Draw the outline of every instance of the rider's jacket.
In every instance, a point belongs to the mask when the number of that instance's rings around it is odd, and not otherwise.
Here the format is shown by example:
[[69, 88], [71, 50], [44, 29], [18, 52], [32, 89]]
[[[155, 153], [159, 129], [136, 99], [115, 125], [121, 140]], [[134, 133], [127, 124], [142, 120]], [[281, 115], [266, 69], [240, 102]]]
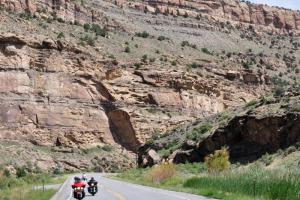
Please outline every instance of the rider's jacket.
[[89, 186], [93, 185], [91, 184], [97, 185], [98, 183], [98, 182], [94, 180], [95, 181], [90, 180], [88, 183]]

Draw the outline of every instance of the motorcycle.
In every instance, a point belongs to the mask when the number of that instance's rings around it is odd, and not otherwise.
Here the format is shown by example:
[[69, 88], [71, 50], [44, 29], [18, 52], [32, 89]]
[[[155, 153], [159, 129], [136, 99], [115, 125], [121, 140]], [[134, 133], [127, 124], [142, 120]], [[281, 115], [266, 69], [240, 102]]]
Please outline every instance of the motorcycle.
[[88, 192], [93, 196], [98, 192], [98, 188], [96, 184], [92, 183], [91, 183], [88, 188]]
[[85, 194], [84, 187], [75, 187], [73, 190], [73, 195], [75, 199], [82, 200], [85, 196]]

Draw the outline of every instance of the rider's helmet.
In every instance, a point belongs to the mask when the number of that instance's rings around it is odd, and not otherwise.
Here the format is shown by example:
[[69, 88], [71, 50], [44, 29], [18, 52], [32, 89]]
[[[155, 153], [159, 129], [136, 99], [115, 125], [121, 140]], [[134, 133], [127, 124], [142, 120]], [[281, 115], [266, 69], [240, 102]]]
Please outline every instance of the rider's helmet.
[[94, 177], [91, 177], [91, 181], [95, 181]]
[[82, 180], [78, 177], [74, 177], [74, 182], [77, 183], [81, 181]]
[[87, 180], [85, 173], [83, 173], [82, 176], [82, 180]]

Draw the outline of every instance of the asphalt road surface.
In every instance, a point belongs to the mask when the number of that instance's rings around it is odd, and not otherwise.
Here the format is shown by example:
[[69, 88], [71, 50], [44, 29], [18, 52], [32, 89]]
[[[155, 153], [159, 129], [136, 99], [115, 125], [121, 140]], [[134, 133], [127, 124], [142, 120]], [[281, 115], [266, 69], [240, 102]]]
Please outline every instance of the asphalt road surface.
[[[104, 177], [100, 174], [93, 173], [95, 174], [87, 174], [87, 178], [89, 179], [93, 176], [98, 182], [98, 192], [95, 196], [91, 196], [86, 190], [86, 196], [83, 200], [208, 200], [208, 198], [203, 197], [195, 195], [185, 193], [168, 191], [165, 190], [148, 187], [133, 184], [114, 180], [109, 179]], [[72, 196], [72, 190], [71, 185], [73, 182], [74, 175], [65, 182], [51, 200], [76, 200]]]

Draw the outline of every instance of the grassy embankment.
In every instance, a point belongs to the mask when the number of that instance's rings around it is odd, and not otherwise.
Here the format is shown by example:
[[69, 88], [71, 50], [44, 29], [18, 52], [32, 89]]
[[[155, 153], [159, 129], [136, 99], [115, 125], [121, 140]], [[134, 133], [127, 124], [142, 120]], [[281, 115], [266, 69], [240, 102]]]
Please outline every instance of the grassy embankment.
[[28, 174], [17, 177], [13, 177], [9, 175], [2, 174], [0, 177], [0, 194], [1, 200], [28, 200], [26, 199], [35, 200], [48, 200], [55, 194], [56, 190], [52, 189], [46, 190], [33, 190], [33, 186], [40, 186], [44, 183], [45, 185], [50, 184], [56, 184], [64, 182], [67, 176], [58, 176], [47, 174]]
[[[134, 169], [123, 173], [116, 176], [116, 178], [139, 184], [167, 189], [192, 193], [225, 200], [266, 200], [270, 199], [283, 200], [300, 200], [300, 169], [278, 169], [268, 170], [259, 165], [253, 165], [249, 167], [245, 167], [233, 168], [224, 172], [216, 173], [213, 174], [208, 172], [203, 164], [183, 164], [185, 165], [167, 166], [170, 177], [165, 178], [161, 169], [159, 173], [154, 172], [159, 170], [153, 168], [145, 169]], [[170, 175], [170, 171], [176, 170]], [[159, 177], [163, 177], [160, 181]]]

